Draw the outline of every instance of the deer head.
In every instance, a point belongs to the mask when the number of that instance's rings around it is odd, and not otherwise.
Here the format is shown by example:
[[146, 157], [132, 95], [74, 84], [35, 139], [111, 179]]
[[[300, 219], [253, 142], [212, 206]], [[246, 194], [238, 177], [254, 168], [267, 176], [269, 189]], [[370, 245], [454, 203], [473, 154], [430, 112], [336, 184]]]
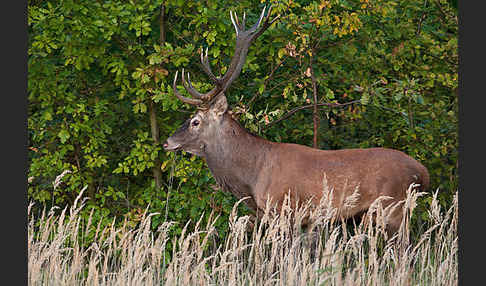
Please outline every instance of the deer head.
[[271, 5], [265, 17], [265, 12], [266, 8], [263, 9], [257, 22], [248, 30], [245, 29], [245, 13], [240, 24], [236, 14], [230, 13], [230, 17], [236, 32], [236, 42], [234, 54], [226, 73], [221, 77], [216, 77], [211, 70], [208, 58], [208, 50], [201, 49], [201, 53], [200, 58], [203, 69], [215, 86], [208, 93], [201, 93], [194, 88], [191, 82], [189, 72], [186, 79], [186, 73], [182, 69], [182, 82], [185, 89], [193, 98], [189, 98], [181, 95], [178, 91], [176, 85], [178, 74], [177, 71], [173, 83], [173, 90], [175, 95], [183, 102], [196, 106], [198, 110], [193, 117], [187, 120], [163, 145], [164, 149], [170, 151], [176, 151], [181, 149], [190, 153], [201, 156], [206, 146], [215, 138], [219, 138], [220, 128], [228, 110], [228, 104], [224, 93], [231, 84], [239, 75], [244, 64], [251, 42], [264, 32], [279, 16], [270, 21]]

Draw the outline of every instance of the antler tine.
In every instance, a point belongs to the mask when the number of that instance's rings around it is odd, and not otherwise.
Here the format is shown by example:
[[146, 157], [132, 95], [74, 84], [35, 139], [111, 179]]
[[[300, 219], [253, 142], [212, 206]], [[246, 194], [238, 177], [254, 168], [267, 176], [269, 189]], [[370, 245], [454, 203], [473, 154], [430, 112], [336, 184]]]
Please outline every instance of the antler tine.
[[[267, 11], [267, 7], [265, 6], [262, 11], [260, 15], [259, 20], [249, 30], [239, 29], [239, 27], [235, 21], [232, 10], [230, 12], [230, 16], [233, 24], [237, 32], [236, 39], [236, 45], [234, 54], [227, 71], [221, 79], [220, 78], [222, 90], [223, 91], [227, 90], [226, 89], [239, 74], [244, 64], [247, 54], [249, 46], [253, 40], [265, 31], [270, 25], [268, 21], [270, 15], [271, 9], [271, 5], [268, 11], [266, 18], [264, 13]], [[261, 23], [264, 18], [266, 19], [262, 27], [259, 29]], [[275, 19], [271, 21], [273, 22]]]
[[[248, 30], [254, 32], [260, 25], [265, 13], [266, 7], [267, 6], [265, 6], [262, 11], [258, 21]], [[267, 18], [270, 14], [271, 8], [271, 5], [269, 11], [269, 12], [267, 16]]]
[[269, 26], [270, 25], [280, 18], [281, 15], [280, 14], [278, 15], [273, 19], [269, 22], [268, 23], [268, 18], [269, 18], [271, 13], [272, 5], [270, 5], [267, 16], [267, 18], [266, 23], [267, 21]]
[[201, 53], [200, 58], [201, 56], [201, 62], [203, 69], [209, 77], [215, 84], [220, 85], [220, 79], [215, 76], [212, 72], [211, 68], [210, 67], [208, 56], [208, 48], [206, 48], [205, 53], [204, 55], [204, 51], [201, 47]]
[[174, 78], [173, 85], [173, 91], [177, 98], [178, 98], [182, 101], [189, 104], [198, 106], [199, 104], [200, 106], [203, 102], [202, 100], [198, 99], [193, 99], [182, 96], [178, 91], [176, 85], [178, 75], [178, 71], [176, 71], [176, 74]]
[[233, 12], [231, 10], [230, 12], [230, 18], [232, 22], [236, 32], [236, 36], [238, 37], [239, 33], [239, 29], [237, 25], [233, 16]]
[[188, 77], [188, 82], [187, 80], [186, 82], [184, 68], [182, 71], [182, 81], [185, 88], [192, 96], [198, 99], [202, 99], [205, 95], [199, 92], [193, 87], [191, 82], [190, 81], [190, 75], [191, 74], [187, 73]]
[[[256, 38], [257, 37], [261, 34], [273, 23], [278, 19], [280, 18], [280, 15], [278, 15], [270, 21], [269, 21], [271, 13], [272, 7], [270, 4], [267, 15], [260, 30], [259, 30], [253, 35], [252, 39]], [[263, 17], [263, 11], [260, 17], [260, 20], [249, 30], [256, 30], [259, 26]]]

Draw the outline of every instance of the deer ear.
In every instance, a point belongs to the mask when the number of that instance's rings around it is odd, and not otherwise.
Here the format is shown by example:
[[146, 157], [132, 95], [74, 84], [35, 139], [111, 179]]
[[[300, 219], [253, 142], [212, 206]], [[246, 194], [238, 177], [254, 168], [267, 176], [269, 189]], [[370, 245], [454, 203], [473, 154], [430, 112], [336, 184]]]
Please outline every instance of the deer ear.
[[218, 117], [223, 115], [227, 110], [228, 108], [227, 100], [225, 96], [223, 95], [217, 97], [215, 102], [212, 105], [210, 109], [213, 114]]

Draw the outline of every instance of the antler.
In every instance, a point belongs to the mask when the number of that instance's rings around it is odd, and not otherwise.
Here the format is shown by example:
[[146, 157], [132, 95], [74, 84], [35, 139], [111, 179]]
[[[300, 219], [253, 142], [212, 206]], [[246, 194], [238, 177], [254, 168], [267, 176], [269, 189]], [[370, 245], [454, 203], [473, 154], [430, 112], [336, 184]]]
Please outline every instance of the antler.
[[[176, 72], [173, 85], [174, 93], [179, 99], [186, 103], [198, 106], [204, 109], [208, 107], [216, 96], [222, 95], [236, 78], [238, 77], [245, 62], [249, 47], [252, 41], [260, 35], [274, 22], [281, 16], [277, 15], [274, 19], [270, 20], [271, 6], [270, 6], [267, 14], [264, 18], [266, 7], [264, 7], [258, 21], [250, 29], [245, 30], [246, 15], [244, 12], [242, 22], [240, 25], [237, 15], [230, 11], [230, 17], [236, 32], [236, 40], [235, 51], [229, 66], [225, 74], [221, 77], [216, 77], [211, 70], [208, 57], [208, 49], [205, 50], [201, 49], [201, 63], [204, 71], [215, 85], [209, 92], [202, 94], [193, 87], [188, 72], [188, 79], [186, 82], [184, 70], [182, 72], [182, 81], [185, 88], [193, 98], [188, 98], [183, 96], [177, 91], [176, 86], [177, 77], [178, 73]], [[261, 25], [263, 19], [263, 24]]]

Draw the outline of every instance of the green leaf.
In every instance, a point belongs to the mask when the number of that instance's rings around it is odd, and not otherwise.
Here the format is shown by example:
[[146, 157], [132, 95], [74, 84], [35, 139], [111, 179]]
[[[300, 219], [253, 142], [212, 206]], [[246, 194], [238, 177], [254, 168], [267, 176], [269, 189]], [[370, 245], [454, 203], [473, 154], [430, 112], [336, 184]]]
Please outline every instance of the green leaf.
[[423, 97], [421, 95], [417, 95], [416, 100], [417, 98], [417, 103], [421, 105], [423, 105], [425, 103]]
[[258, 90], [259, 94], [262, 94], [264, 90], [265, 86], [263, 82], [262, 85], [261, 83]]
[[143, 114], [144, 113], [147, 111], [147, 107], [145, 103], [140, 103], [140, 110]]
[[366, 92], [364, 92], [361, 97], [361, 102], [363, 105], [367, 105], [369, 102], [369, 94]]
[[403, 97], [403, 93], [401, 91], [396, 93], [395, 94], [393, 98], [396, 100], [394, 101], [401, 101], [399, 100]]
[[334, 93], [331, 89], [327, 88], [326, 93], [326, 97], [331, 100], [335, 98]]
[[62, 129], [58, 134], [59, 139], [60, 137], [61, 143], [65, 143], [70, 137], [70, 136], [69, 132], [65, 129]]
[[44, 116], [44, 120], [49, 121], [51, 121], [53, 119], [52, 115], [49, 111], [45, 111], [43, 115], [44, 115], [43, 118]]

